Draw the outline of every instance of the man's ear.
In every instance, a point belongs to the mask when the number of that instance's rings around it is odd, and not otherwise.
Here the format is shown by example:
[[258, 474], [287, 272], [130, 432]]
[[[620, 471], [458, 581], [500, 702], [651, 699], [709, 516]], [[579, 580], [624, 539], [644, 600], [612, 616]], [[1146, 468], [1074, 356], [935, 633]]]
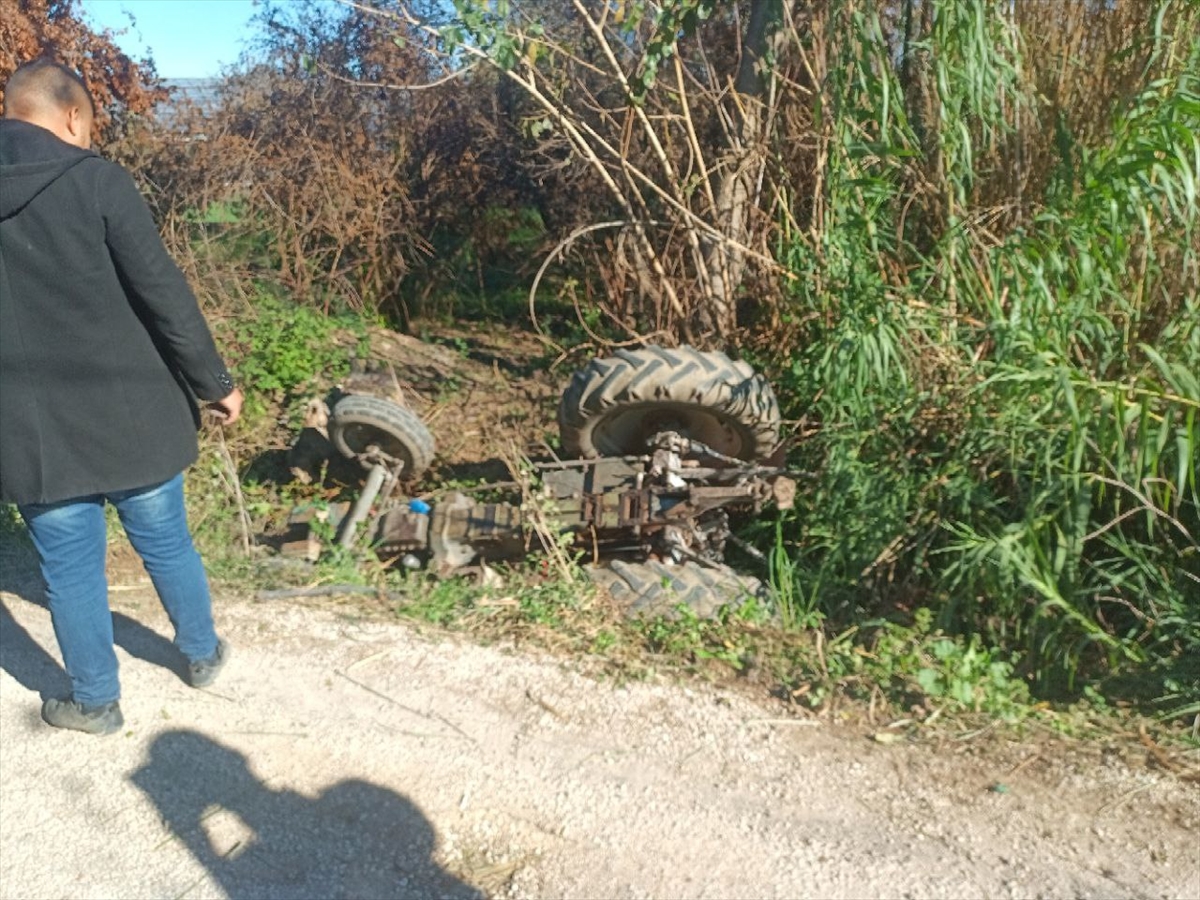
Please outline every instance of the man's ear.
[[85, 149], [89, 148], [91, 141], [90, 131], [91, 127], [91, 117], [85, 114], [80, 106], [72, 106], [66, 112], [65, 130], [71, 139], [70, 143]]

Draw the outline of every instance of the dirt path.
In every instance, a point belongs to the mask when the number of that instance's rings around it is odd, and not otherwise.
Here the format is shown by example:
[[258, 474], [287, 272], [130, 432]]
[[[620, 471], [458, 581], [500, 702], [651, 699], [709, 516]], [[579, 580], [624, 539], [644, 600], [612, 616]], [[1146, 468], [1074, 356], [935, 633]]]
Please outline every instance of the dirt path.
[[1200, 897], [1200, 816], [1195, 789], [1123, 765], [1078, 768], [1044, 759], [1012, 771], [1024, 751], [987, 751], [984, 736], [953, 754], [905, 744], [876, 744], [822, 725], [780, 720], [778, 710], [718, 691], [668, 684], [595, 682], [559, 662], [418, 635], [402, 625], [357, 622], [321, 609], [225, 601], [218, 622], [236, 650], [229, 669], [211, 692], [192, 691], [178, 677], [165, 619], [141, 590], [114, 593], [127, 732], [105, 739], [52, 731], [37, 719], [39, 697], [65, 688], [49, 621], [34, 589], [9, 577], [0, 586], [0, 898], [509, 896], [514, 897]]

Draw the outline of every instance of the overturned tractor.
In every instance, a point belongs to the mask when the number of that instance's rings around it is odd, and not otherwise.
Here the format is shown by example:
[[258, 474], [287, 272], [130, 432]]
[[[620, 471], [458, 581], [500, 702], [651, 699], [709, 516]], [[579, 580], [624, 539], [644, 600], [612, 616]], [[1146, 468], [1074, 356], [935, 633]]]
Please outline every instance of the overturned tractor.
[[285, 552], [313, 557], [321, 550], [310, 527], [315, 516], [325, 515], [338, 543], [346, 547], [365, 540], [381, 558], [444, 576], [482, 571], [490, 562], [517, 559], [549, 540], [570, 540], [595, 580], [633, 611], [667, 611], [684, 602], [703, 615], [763, 589], [756, 579], [736, 574], [723, 563], [727, 543], [738, 542], [753, 557], [763, 554], [739, 541], [731, 530], [731, 514], [760, 511], [768, 504], [787, 509], [794, 499], [795, 482], [783, 467], [779, 408], [770, 385], [747, 365], [716, 352], [650, 346], [596, 360], [574, 374], [559, 402], [558, 421], [564, 458], [531, 463], [534, 492], [522, 502], [487, 502], [473, 497], [495, 495], [498, 485], [483, 485], [470, 493], [456, 490], [434, 504], [400, 495], [397, 489], [418, 479], [435, 456], [432, 435], [416, 415], [391, 401], [358, 394], [343, 395], [331, 405], [323, 433], [338, 453], [359, 463], [366, 475], [356, 501], [327, 511], [297, 510]]

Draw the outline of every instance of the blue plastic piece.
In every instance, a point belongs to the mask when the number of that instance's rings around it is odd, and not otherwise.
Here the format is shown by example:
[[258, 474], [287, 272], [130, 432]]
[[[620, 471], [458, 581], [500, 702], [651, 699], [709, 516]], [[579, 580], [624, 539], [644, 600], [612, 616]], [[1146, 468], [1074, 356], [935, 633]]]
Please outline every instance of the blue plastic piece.
[[424, 501], [419, 499], [412, 499], [409, 503], [409, 510], [414, 513], [428, 515], [432, 509], [431, 505]]

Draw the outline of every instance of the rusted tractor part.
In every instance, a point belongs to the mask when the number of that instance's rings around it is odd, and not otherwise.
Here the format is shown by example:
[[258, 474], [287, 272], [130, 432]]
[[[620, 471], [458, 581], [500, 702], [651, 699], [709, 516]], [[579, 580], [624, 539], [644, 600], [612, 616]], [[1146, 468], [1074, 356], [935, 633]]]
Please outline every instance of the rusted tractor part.
[[[554, 534], [572, 533], [577, 546], [593, 561], [611, 557], [656, 558], [679, 564], [690, 560], [708, 564], [720, 564], [730, 534], [729, 513], [735, 511], [755, 512], [794, 493], [794, 483], [783, 471], [725, 459], [697, 443], [670, 433], [659, 437], [661, 447], [649, 456], [562, 461], [535, 464], [534, 471], [541, 484], [539, 524]], [[420, 501], [399, 501], [384, 509], [367, 527], [365, 536], [382, 558], [391, 559], [411, 554], [442, 576], [482, 562], [519, 558], [540, 538], [516, 504], [477, 502], [458, 491], [430, 507]], [[386, 469], [377, 465], [353, 508], [340, 520], [339, 541], [354, 533], [387, 482]]]
[[520, 512], [516, 505], [503, 503], [477, 503], [461, 492], [454, 492], [433, 508], [419, 500], [387, 510], [378, 519], [373, 540], [377, 553], [384, 559], [410, 559], [412, 567], [426, 566], [440, 576], [449, 576], [488, 561], [519, 558], [526, 552], [526, 539]]
[[391, 470], [382, 462], [376, 462], [370, 470], [362, 492], [352, 505], [348, 514], [342, 522], [338, 534], [338, 544], [346, 549], [352, 547], [358, 536], [358, 527], [368, 516], [373, 505], [386, 485], [394, 482], [402, 470], [402, 465]]
[[293, 509], [287, 521], [287, 530], [282, 540], [279, 551], [281, 556], [312, 562], [317, 561], [323, 548], [320, 533], [323, 529], [335, 534], [340, 528], [341, 524], [350, 507], [349, 503], [342, 502], [328, 505], [305, 504]]
[[[747, 464], [700, 466], [673, 451], [661, 450], [650, 456], [537, 463], [533, 468], [541, 483], [541, 495], [531, 500], [539, 505], [538, 532], [515, 503], [480, 503], [457, 491], [425, 512], [399, 505], [381, 514], [370, 539], [384, 558], [397, 558], [405, 554], [424, 555], [434, 571], [441, 575], [486, 562], [520, 557], [546, 533], [572, 533], [577, 548], [593, 561], [620, 556], [640, 558], [654, 557], [677, 563], [693, 560], [712, 565], [721, 562], [729, 532], [729, 511], [759, 511], [791, 482], [784, 473]], [[662, 439], [678, 448], [691, 448], [694, 443], [673, 434]]]
[[614, 356], [595, 360], [574, 375], [557, 408], [561, 440], [565, 454], [587, 457], [618, 456], [647, 452], [656, 433], [674, 432], [707, 445], [725, 455], [744, 460], [764, 460], [779, 443], [780, 413], [771, 385], [744, 362], [735, 362], [719, 351], [704, 352], [690, 347], [668, 348], [652, 346], [618, 351]]

